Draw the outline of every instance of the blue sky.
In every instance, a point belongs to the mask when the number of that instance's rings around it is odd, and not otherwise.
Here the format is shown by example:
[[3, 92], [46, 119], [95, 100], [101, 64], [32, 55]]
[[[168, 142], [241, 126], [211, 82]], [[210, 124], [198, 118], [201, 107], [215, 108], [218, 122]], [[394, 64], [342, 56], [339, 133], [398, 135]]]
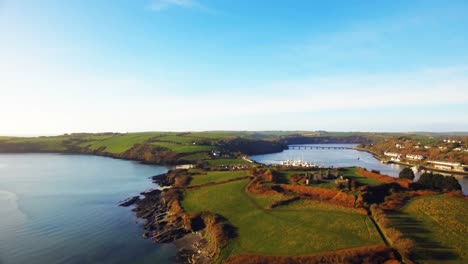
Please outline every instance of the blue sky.
[[395, 131], [468, 131], [468, 1], [254, 1], [162, 0], [65, 1], [51, 0], [0, 0], [0, 125], [0, 134], [51, 134], [86, 131], [90, 132], [107, 131], [274, 130]]

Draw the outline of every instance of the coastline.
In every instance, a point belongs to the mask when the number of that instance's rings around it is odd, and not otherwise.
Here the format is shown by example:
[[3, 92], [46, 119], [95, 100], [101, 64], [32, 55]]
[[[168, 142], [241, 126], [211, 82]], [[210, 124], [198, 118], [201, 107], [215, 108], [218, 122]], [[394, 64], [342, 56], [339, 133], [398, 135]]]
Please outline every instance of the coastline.
[[181, 211], [173, 210], [174, 203], [178, 204], [179, 196], [174, 196], [169, 192], [174, 192], [178, 193], [178, 187], [175, 186], [174, 175], [178, 175], [177, 170], [170, 170], [166, 173], [150, 177], [153, 183], [158, 185], [162, 188], [139, 193], [144, 197], [135, 196], [123, 201], [118, 205], [125, 207], [133, 206], [132, 210], [135, 214], [137, 218], [144, 220], [142, 237], [145, 239], [150, 239], [154, 242], [159, 244], [170, 243], [174, 244], [178, 250], [175, 258], [175, 263], [211, 263], [211, 261], [208, 243], [200, 233], [192, 230], [191, 224], [187, 222], [186, 216]]
[[[184, 213], [171, 212], [171, 203], [180, 198], [167, 199], [164, 194], [170, 190], [180, 191], [184, 189], [176, 185], [174, 179], [170, 177], [173, 168], [165, 164], [169, 169], [169, 172], [151, 177], [152, 182], [159, 185], [161, 189], [142, 192], [143, 198], [137, 198], [133, 197], [126, 200], [120, 205], [125, 206], [135, 206], [132, 210], [138, 218], [143, 219], [145, 223], [143, 224], [144, 231], [142, 235], [146, 239], [150, 238], [157, 243], [173, 243], [177, 247], [176, 263], [182, 263], [192, 262], [196, 260], [200, 263], [210, 263], [210, 246], [200, 233], [193, 231], [189, 223], [188, 227]], [[146, 164], [155, 164], [153, 163], [146, 163], [140, 160], [99, 153], [62, 153], [57, 154], [86, 155], [91, 155], [108, 157], [117, 159], [137, 161]], [[363, 149], [357, 148], [355, 150], [368, 152], [373, 155], [376, 159], [381, 160], [379, 156], [371, 151]], [[410, 166], [405, 164], [401, 165]]]
[[[176, 196], [187, 188], [184, 182], [177, 182], [184, 177], [195, 174], [186, 170], [169, 170], [168, 172], [150, 177], [153, 183], [158, 184], [162, 189], [151, 190], [140, 193], [145, 198], [137, 198], [133, 197], [123, 202], [122, 206], [135, 206], [132, 211], [137, 215], [137, 217], [144, 220], [144, 229], [143, 236], [151, 239], [159, 243], [170, 243], [175, 245], [177, 249], [177, 254], [176, 259], [177, 263], [192, 263], [196, 260], [199, 263], [206, 263], [199, 259], [205, 259], [207, 264], [210, 256], [211, 245], [205, 240], [200, 232], [195, 231], [194, 223], [200, 219], [199, 217], [187, 216], [187, 213], [177, 211], [177, 201], [181, 201], [182, 196]], [[172, 192], [174, 196], [166, 195]]]

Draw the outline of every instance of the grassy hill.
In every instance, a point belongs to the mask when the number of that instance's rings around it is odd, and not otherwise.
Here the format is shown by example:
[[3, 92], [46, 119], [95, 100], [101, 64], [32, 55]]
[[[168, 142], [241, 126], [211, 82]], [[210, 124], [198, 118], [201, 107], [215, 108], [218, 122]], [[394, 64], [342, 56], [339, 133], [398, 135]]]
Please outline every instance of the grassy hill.
[[[95, 134], [85, 133], [77, 133], [46, 137], [0, 137], [0, 152], [47, 152], [70, 153], [85, 153], [140, 160], [150, 163], [171, 163], [205, 161], [210, 161], [210, 165], [220, 165], [247, 164], [243, 160], [237, 159], [240, 154], [259, 154], [276, 152], [283, 150], [288, 142], [299, 138], [313, 138], [318, 141], [330, 141], [330, 137], [343, 140], [363, 140], [367, 142], [364, 136], [354, 137], [348, 133], [343, 133], [340, 139], [340, 133], [334, 133], [329, 137], [322, 133], [313, 132], [261, 131], [257, 132], [243, 131], [209, 131], [207, 132], [152, 132], [130, 133], [99, 133]], [[211, 161], [213, 157], [209, 154], [214, 150], [221, 151], [227, 154], [222, 159]]]
[[[395, 133], [336, 132], [316, 131], [209, 131], [205, 132], [152, 132], [130, 133], [77, 133], [46, 137], [0, 137], [0, 152], [46, 152], [95, 154], [121, 158], [139, 160], [149, 163], [163, 163], [167, 164], [182, 163], [197, 163], [204, 162], [210, 166], [239, 165], [249, 165], [243, 160], [238, 158], [243, 154], [251, 155], [278, 152], [286, 148], [288, 144], [327, 143], [360, 143], [383, 142], [387, 139], [404, 136], [427, 141], [434, 135], [427, 136], [420, 134], [415, 135]], [[222, 156], [213, 157], [210, 152], [214, 150], [223, 152]]]
[[413, 260], [419, 263], [468, 263], [468, 236], [468, 208], [466, 200], [445, 195], [433, 195], [431, 196], [422, 196], [413, 199], [398, 212], [393, 214], [391, 218], [393, 225], [416, 243]]

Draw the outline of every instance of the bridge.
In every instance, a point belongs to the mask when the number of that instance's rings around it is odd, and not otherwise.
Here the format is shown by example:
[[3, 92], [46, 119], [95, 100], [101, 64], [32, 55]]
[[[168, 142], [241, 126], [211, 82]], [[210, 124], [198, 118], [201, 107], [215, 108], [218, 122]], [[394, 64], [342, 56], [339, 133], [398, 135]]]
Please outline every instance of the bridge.
[[290, 144], [289, 149], [294, 150], [303, 150], [312, 149], [322, 150], [343, 149], [354, 149], [351, 147], [345, 147], [327, 146], [313, 146], [295, 145], [291, 145]]

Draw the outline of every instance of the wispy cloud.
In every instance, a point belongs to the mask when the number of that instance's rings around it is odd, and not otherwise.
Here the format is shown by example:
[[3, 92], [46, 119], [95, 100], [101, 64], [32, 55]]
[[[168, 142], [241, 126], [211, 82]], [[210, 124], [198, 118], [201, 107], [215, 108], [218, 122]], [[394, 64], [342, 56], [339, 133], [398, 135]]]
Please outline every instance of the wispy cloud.
[[208, 10], [210, 9], [206, 6], [194, 0], [153, 0], [148, 4], [148, 9], [158, 12], [166, 10], [173, 7], [188, 9]]

